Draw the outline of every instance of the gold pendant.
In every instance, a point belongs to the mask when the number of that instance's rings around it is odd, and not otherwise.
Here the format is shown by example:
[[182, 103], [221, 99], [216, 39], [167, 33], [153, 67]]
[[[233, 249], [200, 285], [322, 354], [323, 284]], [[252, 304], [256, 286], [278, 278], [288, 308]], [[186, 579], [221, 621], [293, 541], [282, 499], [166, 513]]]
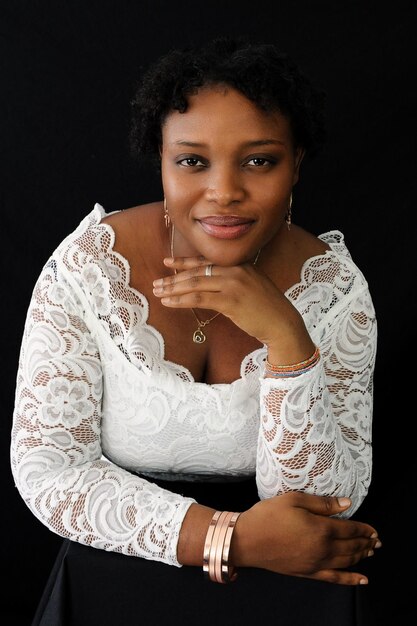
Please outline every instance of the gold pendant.
[[196, 343], [202, 343], [206, 341], [206, 337], [204, 333], [202, 332], [200, 328], [199, 328], [194, 332], [193, 337], [193, 342]]

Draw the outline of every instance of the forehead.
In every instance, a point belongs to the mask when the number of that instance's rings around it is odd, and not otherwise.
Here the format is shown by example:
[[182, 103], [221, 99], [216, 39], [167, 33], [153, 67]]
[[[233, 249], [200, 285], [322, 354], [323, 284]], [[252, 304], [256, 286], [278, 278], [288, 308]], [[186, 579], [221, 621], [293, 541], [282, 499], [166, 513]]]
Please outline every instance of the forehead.
[[238, 91], [230, 87], [219, 85], [202, 89], [188, 98], [188, 107], [185, 113], [174, 111], [168, 114], [162, 127], [162, 134], [163, 142], [172, 143], [178, 141], [198, 141], [202, 143], [211, 143], [217, 139], [233, 139], [236, 143], [268, 138], [282, 141], [286, 143], [291, 143], [292, 137], [289, 120], [277, 110], [271, 111], [264, 111]]

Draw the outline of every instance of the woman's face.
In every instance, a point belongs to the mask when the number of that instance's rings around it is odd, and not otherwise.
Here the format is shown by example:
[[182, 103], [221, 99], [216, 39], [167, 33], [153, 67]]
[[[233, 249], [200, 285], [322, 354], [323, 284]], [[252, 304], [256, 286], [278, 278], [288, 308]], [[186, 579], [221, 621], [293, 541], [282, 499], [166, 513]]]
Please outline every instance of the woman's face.
[[283, 226], [293, 185], [297, 182], [303, 151], [295, 149], [289, 121], [278, 112], [264, 112], [239, 92], [230, 87], [217, 86], [203, 89], [189, 98], [189, 107], [185, 113], [173, 112], [168, 115], [162, 129], [161, 163], [163, 188], [170, 217], [175, 226], [175, 256], [203, 255], [213, 263], [226, 266], [239, 264], [253, 259], [257, 251], [278, 234]]

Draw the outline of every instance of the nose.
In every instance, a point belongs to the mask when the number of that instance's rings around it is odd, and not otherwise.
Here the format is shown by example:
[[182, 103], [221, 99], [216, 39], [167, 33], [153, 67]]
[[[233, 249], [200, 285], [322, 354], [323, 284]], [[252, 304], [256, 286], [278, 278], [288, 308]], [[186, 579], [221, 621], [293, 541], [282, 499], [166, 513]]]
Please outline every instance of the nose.
[[239, 173], [231, 167], [223, 166], [212, 170], [211, 175], [208, 181], [208, 185], [205, 193], [207, 201], [216, 203], [220, 206], [227, 206], [235, 202], [241, 202], [245, 196], [245, 192]]

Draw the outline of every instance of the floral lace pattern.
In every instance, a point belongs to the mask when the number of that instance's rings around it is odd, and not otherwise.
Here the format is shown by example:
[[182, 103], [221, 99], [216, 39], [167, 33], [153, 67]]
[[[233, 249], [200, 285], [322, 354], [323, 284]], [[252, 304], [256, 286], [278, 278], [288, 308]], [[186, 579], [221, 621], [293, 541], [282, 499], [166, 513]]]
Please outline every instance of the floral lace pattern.
[[365, 279], [351, 259], [338, 231], [320, 236], [332, 249], [305, 262], [300, 282], [285, 293], [303, 317], [314, 342], [321, 348], [321, 359], [312, 370], [294, 379], [263, 379], [265, 349], [256, 350], [242, 361], [241, 378], [230, 384], [209, 385], [194, 381], [188, 369], [164, 359], [164, 341], [158, 330], [147, 324], [148, 304], [144, 296], [129, 286], [129, 264], [113, 250], [114, 234], [110, 226], [101, 223], [105, 210], [98, 204], [73, 233], [62, 242], [43, 269], [35, 287], [26, 320], [18, 370], [11, 453], [13, 475], [20, 494], [35, 515], [54, 532], [87, 545], [178, 565], [176, 550], [181, 523], [193, 500], [165, 490], [151, 482], [153, 476], [186, 480], [234, 480], [256, 475], [260, 499], [297, 489], [313, 493], [351, 496], [350, 516], [365, 497], [371, 478], [372, 379], [376, 347], [376, 323], [372, 302]]

